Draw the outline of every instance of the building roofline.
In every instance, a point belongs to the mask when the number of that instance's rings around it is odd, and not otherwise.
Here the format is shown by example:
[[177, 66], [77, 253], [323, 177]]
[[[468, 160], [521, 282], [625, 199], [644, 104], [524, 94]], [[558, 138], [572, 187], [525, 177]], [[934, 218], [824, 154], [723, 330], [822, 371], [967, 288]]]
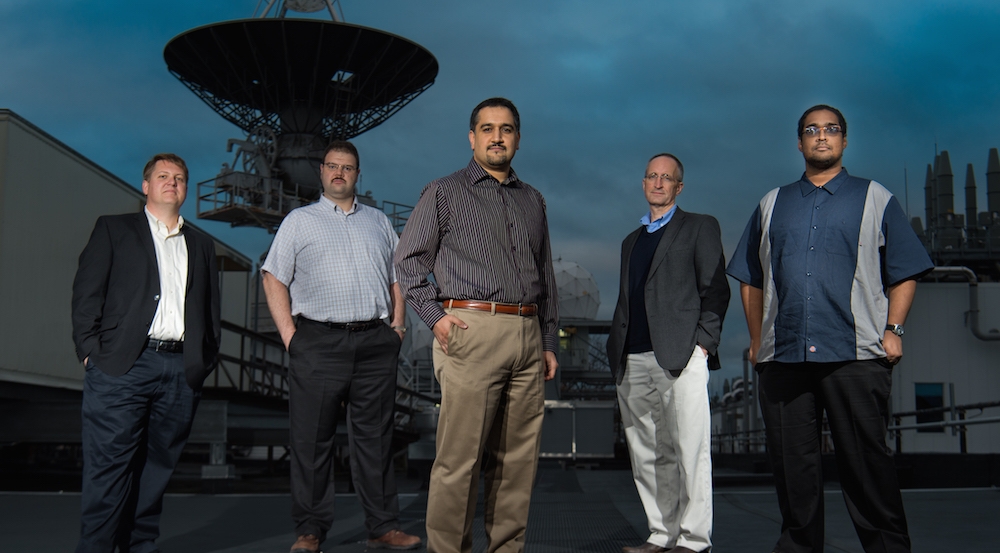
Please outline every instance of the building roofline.
[[[85, 156], [9, 108], [0, 108], [0, 121], [8, 121], [18, 124], [40, 138], [77, 159], [93, 171], [101, 175], [114, 184], [143, 202], [145, 201], [144, 195], [134, 186], [94, 162]], [[229, 270], [240, 269], [248, 271], [252, 270], [254, 265], [252, 259], [221, 240], [203, 228], [186, 220], [184, 223], [210, 236], [221, 249], [218, 253], [228, 260], [234, 261], [237, 267], [224, 267]]]

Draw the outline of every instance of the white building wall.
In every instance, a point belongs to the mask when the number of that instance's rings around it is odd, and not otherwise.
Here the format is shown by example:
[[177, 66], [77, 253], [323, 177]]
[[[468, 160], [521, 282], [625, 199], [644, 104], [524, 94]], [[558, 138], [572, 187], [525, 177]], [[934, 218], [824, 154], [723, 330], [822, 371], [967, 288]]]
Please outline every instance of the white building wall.
[[[145, 203], [139, 191], [91, 162], [18, 116], [6, 110], [0, 110], [0, 381], [17, 382], [74, 389], [82, 389], [83, 369], [77, 361], [71, 336], [70, 307], [73, 281], [79, 255], [88, 240], [95, 221], [99, 215], [139, 211]], [[228, 271], [221, 277], [227, 282], [222, 294], [227, 318], [238, 324], [245, 324], [246, 272]], [[250, 260], [216, 240], [216, 251], [249, 266]], [[142, 167], [138, 164], [134, 178], [139, 181]]]
[[[892, 412], [907, 412], [915, 409], [915, 383], [943, 383], [945, 405], [949, 405], [949, 384], [954, 384], [956, 405], [1000, 401], [1000, 341], [982, 341], [974, 336], [967, 324], [966, 315], [969, 310], [969, 285], [964, 283], [919, 283], [915, 299], [905, 326], [903, 359], [893, 371]], [[921, 452], [960, 452], [959, 436], [953, 435], [950, 429], [942, 433], [919, 433], [913, 430], [902, 431], [902, 451], [906, 453]], [[980, 331], [1000, 334], [1000, 283], [979, 283]], [[967, 446], [970, 453], [1000, 453], [1000, 423], [967, 426]], [[1000, 417], [1000, 406], [983, 411], [982, 417]], [[914, 417], [905, 417], [901, 424], [911, 424], [916, 422]], [[972, 411], [966, 417], [975, 417], [980, 413]]]

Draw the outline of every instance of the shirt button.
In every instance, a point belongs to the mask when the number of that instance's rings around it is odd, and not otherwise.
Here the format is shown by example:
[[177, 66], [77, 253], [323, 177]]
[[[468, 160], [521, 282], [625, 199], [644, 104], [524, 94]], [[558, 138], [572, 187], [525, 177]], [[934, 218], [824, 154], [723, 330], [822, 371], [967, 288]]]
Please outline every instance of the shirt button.
[[815, 229], [817, 229], [817, 226], [814, 225], [812, 228]]
[[153, 297], [154, 301], [159, 301], [160, 297], [160, 295], [158, 294]]
[[811, 272], [807, 272], [807, 276], [810, 276], [810, 278], [812, 273]]
[[810, 352], [814, 353], [816, 352], [816, 348], [815, 346], [811, 346], [809, 349]]
[[814, 247], [812, 246], [810, 246], [809, 250], [812, 251], [814, 251]]

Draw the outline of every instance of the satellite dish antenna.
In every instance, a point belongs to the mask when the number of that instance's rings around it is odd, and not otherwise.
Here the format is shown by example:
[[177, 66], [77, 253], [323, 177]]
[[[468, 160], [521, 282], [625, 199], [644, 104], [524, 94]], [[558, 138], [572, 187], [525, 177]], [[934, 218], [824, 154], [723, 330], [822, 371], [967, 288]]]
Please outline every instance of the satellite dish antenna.
[[[227, 148], [237, 156], [215, 179], [198, 184], [198, 217], [241, 225], [261, 226], [273, 231], [288, 211], [318, 198], [321, 191], [319, 168], [327, 142], [336, 139], [350, 139], [383, 123], [433, 84], [439, 65], [428, 49], [395, 34], [339, 21], [332, 0], [271, 0], [257, 17], [197, 27], [173, 38], [165, 47], [164, 56], [169, 71], [221, 116], [246, 132], [246, 139], [231, 139]], [[331, 20], [284, 17], [288, 11], [311, 13], [328, 9]]]
[[305, 13], [311, 13], [320, 11], [332, 3], [325, 0], [285, 0], [285, 7], [289, 10]]
[[285, 17], [287, 11], [293, 11], [303, 13], [312, 13], [320, 11], [327, 8], [333, 21], [339, 22], [343, 21], [343, 17], [342, 13], [338, 14], [340, 10], [339, 0], [286, 0], [283, 2], [276, 0], [269, 0], [258, 17], [266, 17], [274, 7], [277, 17]]

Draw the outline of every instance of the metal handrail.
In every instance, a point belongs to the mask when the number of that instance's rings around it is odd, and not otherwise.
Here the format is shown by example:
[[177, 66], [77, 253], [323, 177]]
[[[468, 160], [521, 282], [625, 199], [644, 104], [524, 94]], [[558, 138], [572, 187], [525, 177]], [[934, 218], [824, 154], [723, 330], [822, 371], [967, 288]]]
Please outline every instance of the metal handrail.
[[[283, 343], [276, 338], [256, 332], [227, 321], [221, 321], [221, 327], [224, 332], [234, 333], [239, 336], [240, 344], [238, 356], [223, 352], [218, 355], [219, 363], [206, 387], [223, 390], [227, 389], [262, 397], [288, 400], [288, 370], [289, 358]], [[420, 412], [423, 404], [440, 404], [440, 396], [417, 391], [404, 384], [396, 383], [397, 428], [408, 428], [412, 415]]]

